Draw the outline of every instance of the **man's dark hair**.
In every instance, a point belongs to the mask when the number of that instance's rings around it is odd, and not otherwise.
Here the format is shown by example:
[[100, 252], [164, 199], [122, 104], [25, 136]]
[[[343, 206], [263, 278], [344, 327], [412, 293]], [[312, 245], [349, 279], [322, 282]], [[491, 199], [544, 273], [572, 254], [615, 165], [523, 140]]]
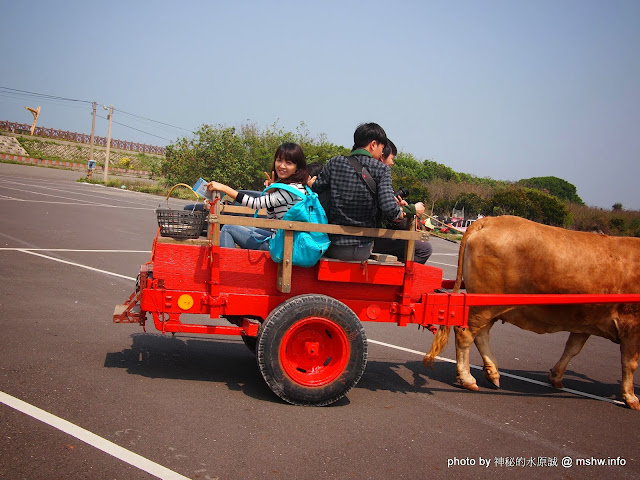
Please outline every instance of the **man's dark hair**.
[[391, 140], [387, 140], [387, 143], [383, 149], [382, 158], [385, 159], [391, 154], [395, 157], [397, 154], [397, 149], [395, 145]]
[[386, 145], [388, 141], [386, 133], [382, 127], [375, 123], [365, 123], [358, 126], [354, 133], [354, 143], [353, 150], [366, 147], [370, 142], [375, 141], [384, 145]]
[[324, 167], [324, 163], [317, 161], [318, 162], [314, 162], [307, 164], [307, 168], [309, 176], [309, 177], [313, 177], [318, 175], [323, 168]]

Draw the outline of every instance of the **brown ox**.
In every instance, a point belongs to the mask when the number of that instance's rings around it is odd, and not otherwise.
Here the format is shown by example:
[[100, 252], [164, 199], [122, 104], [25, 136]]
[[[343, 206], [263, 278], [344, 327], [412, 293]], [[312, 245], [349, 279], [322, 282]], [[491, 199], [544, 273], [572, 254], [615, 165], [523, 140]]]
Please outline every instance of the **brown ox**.
[[[462, 277], [468, 293], [516, 294], [623, 293], [632, 294], [640, 292], [640, 239], [608, 236], [567, 230], [543, 225], [514, 216], [502, 216], [482, 219], [476, 222], [466, 231], [460, 246], [455, 292], [460, 289]], [[637, 367], [640, 348], [640, 303], [621, 304], [570, 305], [560, 306], [491, 306], [470, 308], [468, 329], [455, 327], [457, 381], [466, 389], [477, 390], [476, 381], [470, 372], [469, 357], [471, 343], [475, 343], [483, 359], [485, 377], [499, 388], [499, 374], [495, 357], [489, 345], [489, 332], [495, 321], [501, 320], [537, 333], [570, 332], [563, 354], [549, 374], [549, 382], [557, 388], [562, 388], [561, 380], [570, 360], [579, 353], [590, 335], [598, 335], [620, 344], [622, 369], [622, 398], [631, 409], [640, 410], [640, 405], [633, 388], [633, 376]], [[448, 343], [450, 327], [440, 327], [434, 339], [430, 352], [425, 356], [424, 363], [428, 366]]]

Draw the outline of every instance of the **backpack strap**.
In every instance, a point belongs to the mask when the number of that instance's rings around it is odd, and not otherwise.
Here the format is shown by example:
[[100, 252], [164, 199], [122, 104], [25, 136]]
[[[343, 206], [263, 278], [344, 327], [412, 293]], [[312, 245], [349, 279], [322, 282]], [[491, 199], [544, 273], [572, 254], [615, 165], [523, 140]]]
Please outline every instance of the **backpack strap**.
[[[273, 189], [282, 189], [292, 194], [299, 196], [300, 198], [304, 198], [306, 196], [300, 190], [288, 184], [287, 184], [277, 182], [270, 185], [264, 189], [261, 195], [264, 195], [268, 190]], [[305, 186], [305, 190], [310, 193], [309, 187]]]
[[348, 159], [351, 164], [365, 184], [371, 193], [375, 196], [377, 191], [377, 184], [368, 171], [360, 162], [355, 156], [349, 156]]
[[[290, 185], [282, 183], [276, 182], [268, 186], [261, 192], [260, 197], [266, 194], [268, 190], [278, 189], [282, 189], [287, 191], [292, 194], [296, 195], [303, 199], [305, 196], [300, 190]], [[257, 218], [258, 211], [257, 208], [254, 214], [254, 218]], [[305, 188], [308, 193], [312, 192], [306, 185]]]

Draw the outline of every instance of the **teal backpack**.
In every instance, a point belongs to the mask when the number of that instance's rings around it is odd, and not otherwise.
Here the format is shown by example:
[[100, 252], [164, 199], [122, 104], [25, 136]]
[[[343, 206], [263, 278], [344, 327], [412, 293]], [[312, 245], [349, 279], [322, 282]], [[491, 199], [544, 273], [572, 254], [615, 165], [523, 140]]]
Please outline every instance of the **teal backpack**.
[[[276, 183], [267, 187], [262, 193], [263, 196], [268, 190], [277, 188], [285, 190], [293, 195], [298, 195], [302, 199], [291, 207], [281, 220], [286, 220], [311, 223], [324, 224], [328, 223], [326, 214], [319, 200], [318, 195], [305, 186], [306, 195], [302, 194], [296, 187], [282, 183]], [[294, 231], [292, 264], [296, 266], [313, 267], [331, 244], [327, 233], [315, 232]], [[284, 230], [279, 229], [274, 236], [269, 239], [269, 253], [274, 262], [281, 263], [283, 259], [284, 243]]]

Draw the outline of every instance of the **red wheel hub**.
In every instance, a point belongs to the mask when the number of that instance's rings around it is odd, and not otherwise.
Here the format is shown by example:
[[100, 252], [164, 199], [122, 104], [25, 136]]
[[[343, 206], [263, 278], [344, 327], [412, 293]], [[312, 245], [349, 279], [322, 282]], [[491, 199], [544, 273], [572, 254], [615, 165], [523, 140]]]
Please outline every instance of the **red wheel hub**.
[[350, 352], [349, 342], [343, 329], [334, 322], [328, 319], [319, 317], [309, 317], [296, 323], [285, 332], [280, 349], [280, 359], [284, 372], [300, 385], [312, 387], [326, 385], [336, 379], [344, 370], [348, 363]]

